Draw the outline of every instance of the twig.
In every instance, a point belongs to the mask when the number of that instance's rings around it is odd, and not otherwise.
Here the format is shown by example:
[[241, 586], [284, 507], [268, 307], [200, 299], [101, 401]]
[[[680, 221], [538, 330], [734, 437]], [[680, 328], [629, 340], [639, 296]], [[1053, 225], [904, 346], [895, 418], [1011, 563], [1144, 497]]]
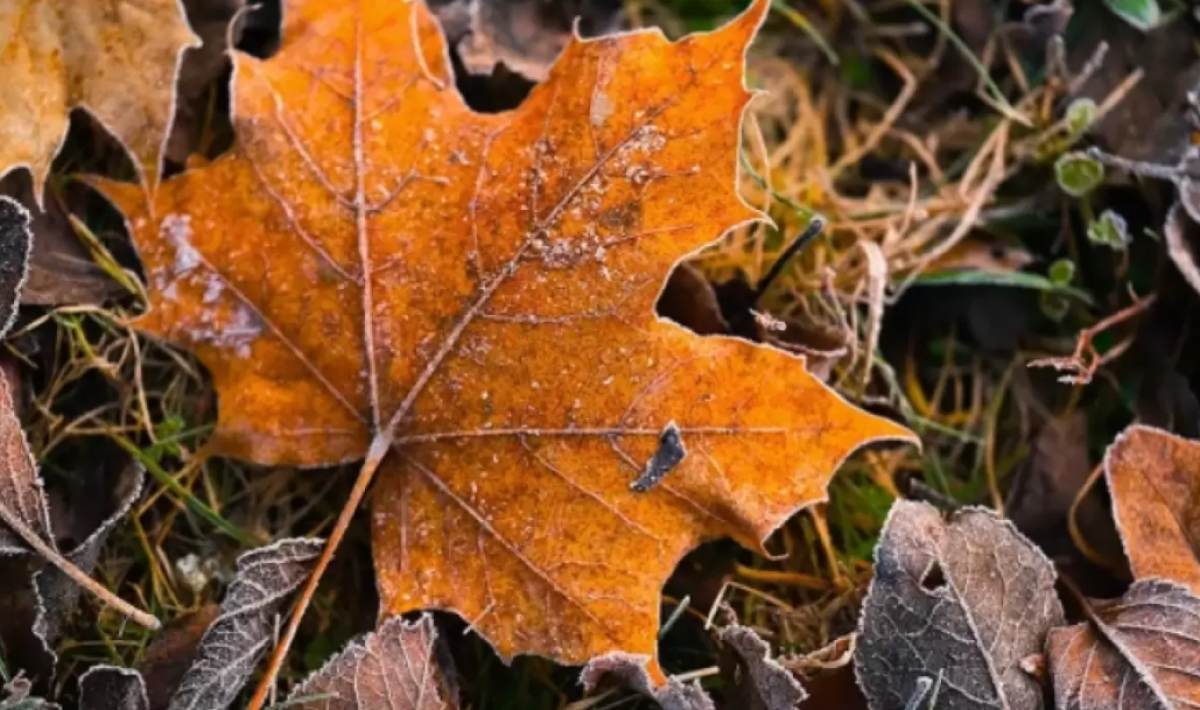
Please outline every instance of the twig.
[[1058, 378], [1060, 382], [1068, 384], [1085, 385], [1090, 383], [1098, 368], [1115, 357], [1112, 352], [1101, 355], [1096, 351], [1093, 342], [1095, 337], [1104, 331], [1144, 311], [1155, 302], [1156, 296], [1152, 294], [1109, 316], [1092, 326], [1081, 331], [1074, 351], [1070, 357], [1054, 357], [1037, 359], [1028, 363], [1027, 367], [1049, 367], [1069, 373]]
[[107, 606], [111, 607], [133, 622], [152, 630], [157, 630], [162, 626], [156, 617], [129, 604], [89, 576], [78, 567], [64, 557], [39, 536], [22, 520], [5, 505], [0, 505], [0, 519], [36, 552]]
[[336, 521], [335, 525], [315, 566], [291, 611], [289, 621], [271, 656], [268, 666], [245, 710], [261, 710], [273, 688], [276, 679], [295, 637], [304, 614], [315, 594], [317, 586], [340, 544], [374, 477], [375, 473], [390, 449], [394, 440], [393, 427], [389, 426], [375, 436], [352, 490]]

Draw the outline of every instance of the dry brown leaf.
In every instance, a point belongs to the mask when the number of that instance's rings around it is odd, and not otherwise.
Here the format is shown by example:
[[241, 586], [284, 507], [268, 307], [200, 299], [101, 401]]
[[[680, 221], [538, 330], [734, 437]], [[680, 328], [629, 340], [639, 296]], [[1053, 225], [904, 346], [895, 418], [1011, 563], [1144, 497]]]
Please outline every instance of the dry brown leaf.
[[175, 81], [184, 48], [199, 45], [187, 23], [179, 0], [0, 0], [0, 64], [5, 68], [0, 97], [0, 177], [17, 168], [30, 168], [39, 205], [45, 178], [67, 132], [69, 111], [77, 107], [86, 108], [128, 149], [148, 185], [156, 184], [163, 144], [173, 114]]
[[79, 679], [79, 710], [149, 710], [146, 688], [142, 677], [137, 671], [109, 665], [99, 665], [89, 668]]
[[616, 0], [559, 0], [553, 3], [542, 0], [453, 0], [431, 3], [450, 41], [455, 44], [466, 71], [475, 74], [489, 74], [501, 63], [514, 72], [534, 81], [545, 80], [556, 59], [570, 40], [577, 21], [581, 34], [589, 37], [611, 33], [619, 30], [623, 19], [620, 2]]
[[1200, 705], [1200, 601], [1185, 588], [1160, 579], [1137, 581], [1121, 599], [1097, 604], [1092, 612], [1092, 622], [1051, 631], [1047, 642], [1057, 710], [1185, 710]]
[[618, 652], [614, 652], [596, 657], [587, 663], [581, 672], [580, 681], [587, 693], [593, 693], [602, 685], [615, 685], [654, 700], [662, 710], [715, 710], [715, 706], [710, 696], [701, 688], [698, 679], [687, 683], [672, 676], [664, 682], [651, 676], [647, 669], [650, 657]]
[[238, 559], [236, 575], [222, 601], [220, 615], [207, 630], [196, 653], [196, 658], [173, 695], [169, 705], [170, 710], [224, 710], [238, 694], [252, 673], [257, 662], [267, 651], [277, 628], [278, 615], [284, 612], [290, 595], [310, 573], [313, 561], [320, 553], [322, 541], [304, 538], [288, 538], [246, 553]]
[[1151, 427], [1133, 424], [1120, 435], [1106, 453], [1104, 466], [1113, 501], [1113, 511], [1135, 579], [1158, 577], [1173, 580], [1200, 594], [1200, 448], [1200, 444]]
[[387, 621], [377, 631], [350, 645], [292, 691], [286, 703], [297, 710], [447, 710], [457, 706], [455, 690], [449, 683], [445, 669], [440, 665], [436, 647], [438, 635], [431, 616], [424, 615], [412, 624], [399, 617]]
[[720, 659], [724, 678], [729, 682], [724, 694], [728, 705], [743, 710], [794, 710], [808, 695], [798, 680], [772, 656], [770, 645], [752, 628], [738, 624], [732, 624], [721, 629], [718, 635], [726, 651]]
[[855, 659], [856, 673], [872, 710], [896, 710], [927, 705], [908, 703], [938, 686], [938, 710], [1031, 710], [1043, 708], [1042, 688], [1020, 665], [1025, 658], [1042, 652], [1048, 630], [1063, 623], [1063, 611], [1054, 590], [1055, 572], [1051, 562], [1007, 521], [986, 509], [961, 509], [945, 519], [937, 509], [925, 503], [898, 501], [889, 515], [876, 551], [875, 575], [864, 604]]
[[[74, 231], [68, 215], [74, 206], [72, 198], [76, 195], [90, 197], [89, 191], [83, 185], [77, 185], [59, 198], [53, 194], [48, 194], [41, 212], [33, 212], [30, 227], [33, 237], [33, 244], [28, 277], [21, 292], [21, 303], [37, 305], [66, 305], [99, 304], [107, 298], [121, 291], [120, 285], [102, 271]], [[29, 173], [19, 171], [0, 179], [0, 194], [8, 195], [28, 206], [36, 203]]]
[[[784, 352], [729, 338], [700, 338], [654, 315], [654, 302], [674, 263], [735, 225], [759, 218], [734, 191], [741, 114], [751, 95], [743, 87], [743, 55], [768, 7], [764, 0], [723, 29], [672, 43], [655, 31], [571, 43], [546, 81], [515, 112], [473, 114], [455, 90], [443, 38], [425, 6], [389, 0], [337, 5], [311, 0], [288, 7], [283, 49], [271, 60], [237, 56], [234, 99], [237, 143], [230, 155], [164, 182], [151, 209], [135, 187], [105, 181], [100, 186], [126, 214], [149, 279], [152, 309], [137, 322], [142, 329], [196, 353], [212, 373], [221, 403], [212, 451], [267, 464], [319, 466], [366, 458], [356, 497], [379, 469], [371, 521], [384, 616], [427, 607], [454, 610], [492, 641], [503, 657], [536, 652], [573, 664], [613, 650], [654, 655], [661, 587], [681, 557], [704, 540], [729, 535], [754, 549], [795, 511], [824, 498], [828, 479], [853, 448], [878, 439], [913, 439], [907, 429], [849, 406]], [[645, 493], [632, 490], [675, 422], [682, 459]]]

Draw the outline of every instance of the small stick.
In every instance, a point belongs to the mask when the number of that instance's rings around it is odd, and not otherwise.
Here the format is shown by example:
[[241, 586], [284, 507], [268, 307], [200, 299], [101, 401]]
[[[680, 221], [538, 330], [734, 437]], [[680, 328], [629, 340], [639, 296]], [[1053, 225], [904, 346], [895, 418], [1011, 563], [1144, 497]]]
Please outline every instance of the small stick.
[[315, 594], [317, 587], [335, 552], [338, 548], [373, 479], [376, 472], [394, 442], [394, 426], [390, 426], [375, 436], [349, 497], [342, 510], [315, 566], [292, 609], [288, 623], [272, 654], [267, 668], [245, 710], [261, 710], [274, 687], [275, 682], [294, 639], [305, 611]]
[[162, 626], [156, 617], [129, 604], [89, 576], [63, 556], [39, 536], [19, 517], [4, 505], [0, 505], [0, 519], [36, 552], [107, 606], [111, 607], [132, 621], [150, 630], [157, 630]]
[[1144, 311], [1155, 302], [1156, 296], [1152, 294], [1115, 313], [1110, 315], [1094, 325], [1081, 331], [1074, 351], [1070, 357], [1053, 357], [1037, 359], [1029, 362], [1028, 367], [1050, 367], [1070, 373], [1060, 377], [1058, 381], [1069, 384], [1084, 385], [1089, 383], [1099, 367], [1110, 359], [1108, 355], [1102, 356], [1097, 353], [1093, 345], [1094, 338], [1104, 331]]

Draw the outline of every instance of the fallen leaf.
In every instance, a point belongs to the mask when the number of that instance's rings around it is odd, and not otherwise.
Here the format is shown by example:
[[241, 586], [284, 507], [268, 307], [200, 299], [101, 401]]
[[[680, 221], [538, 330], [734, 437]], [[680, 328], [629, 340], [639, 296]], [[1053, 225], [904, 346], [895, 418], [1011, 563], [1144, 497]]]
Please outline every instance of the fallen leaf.
[[592, 37], [617, 32], [624, 20], [620, 2], [612, 0], [568, 0], [556, 2], [541, 0], [454, 0], [431, 3], [451, 44], [456, 47], [465, 68], [472, 74], [490, 74], [497, 64], [504, 64], [511, 70], [531, 80], [541, 81], [547, 78], [550, 69], [571, 38], [576, 26], [583, 36]]
[[1021, 669], [1022, 659], [1041, 652], [1048, 630], [1063, 623], [1063, 611], [1054, 590], [1055, 572], [1051, 562], [1007, 521], [984, 509], [965, 508], [944, 519], [939, 511], [926, 503], [898, 501], [888, 516], [876, 553], [875, 575], [864, 604], [855, 659], [856, 673], [872, 710], [901, 710], [930, 681], [939, 686], [937, 708], [957, 710], [974, 709], [1031, 710], [1043, 707], [1041, 686]]
[[165, 710], [174, 692], [193, 663], [204, 633], [220, 614], [219, 605], [210, 603], [168, 625], [147, 647], [138, 669], [145, 681], [149, 710]]
[[[28, 273], [29, 258], [32, 247], [31, 216], [18, 202], [6, 196], [0, 195], [0, 337], [6, 335], [16, 316], [22, 287]], [[0, 529], [0, 551], [4, 548], [4, 532]]]
[[1159, 577], [1174, 581], [1200, 594], [1200, 485], [1200, 444], [1151, 427], [1134, 425], [1126, 429], [1114, 442], [1106, 454], [1104, 467], [1113, 502], [1113, 514], [1135, 577], [1139, 579]]
[[[55, 648], [78, 605], [81, 588], [74, 578], [56, 566], [31, 555], [25, 564], [7, 564], [0, 573], [5, 588], [0, 601], [7, 624], [0, 626], [0, 642], [18, 652], [13, 655], [20, 659], [19, 666], [42, 685], [48, 686], [54, 676], [58, 660]], [[104, 498], [104, 519], [86, 531], [84, 539], [60, 555], [66, 563], [85, 575], [92, 574], [105, 540], [140, 497], [145, 473], [139, 466], [126, 466], [110, 496]], [[35, 467], [30, 473], [22, 472], [19, 477], [33, 475], [39, 497], [35, 504], [40, 510], [48, 507], [41, 493], [41, 482]], [[61, 534], [53, 534], [46, 540], [60, 551]], [[6, 428], [4, 415], [0, 412], [0, 437]]]
[[[96, 567], [103, 545], [112, 531], [140, 498], [145, 478], [145, 471], [138, 465], [127, 465], [109, 497], [114, 502], [106, 508], [107, 515], [90, 533], [84, 540], [65, 553], [66, 560], [86, 574], [91, 574]], [[38, 601], [37, 613], [34, 630], [50, 647], [60, 639], [67, 623], [78, 604], [81, 588], [62, 570], [54, 566], [46, 566], [34, 576], [33, 581]]]
[[300, 710], [440, 710], [457, 707], [454, 689], [449, 684], [435, 652], [438, 636], [432, 617], [424, 615], [412, 624], [399, 617], [385, 622], [377, 631], [350, 645], [294, 689], [287, 700], [288, 706]]
[[733, 652], [724, 654], [722, 661], [723, 676], [733, 681], [725, 691], [725, 698], [728, 706], [746, 710], [793, 710], [807, 697], [807, 693], [792, 673], [782, 666], [772, 656], [770, 647], [753, 628], [736, 624], [732, 624], [721, 629], [717, 635], [725, 648]]
[[652, 657], [635, 655], [622, 652], [614, 652], [593, 658], [585, 666], [580, 675], [580, 682], [588, 693], [594, 692], [603, 684], [613, 684], [652, 699], [664, 710], [716, 710], [711, 698], [700, 686], [698, 681], [685, 682], [673, 677], [667, 678], [665, 682], [660, 682], [648, 673], [647, 666]]
[[[68, 213], [72, 208], [72, 198], [79, 195], [91, 196], [83, 185], [73, 185], [64, 190], [63, 203], [54, 195], [49, 196], [40, 212], [33, 213], [30, 224], [33, 240], [28, 277], [21, 292], [21, 303], [37, 305], [66, 305], [99, 304], [108, 297], [121, 292], [119, 284], [105, 274], [93, 260], [88, 250], [74, 233]], [[0, 193], [11, 196], [24, 204], [34, 204], [35, 200], [31, 177], [26, 172], [17, 172], [0, 179]]]
[[137, 671], [109, 665], [98, 665], [90, 668], [79, 678], [79, 710], [149, 710], [146, 689], [142, 677]]
[[322, 548], [322, 541], [314, 539], [288, 538], [243, 554], [238, 560], [236, 574], [221, 604], [221, 614], [204, 635], [194, 662], [185, 675], [169, 704], [170, 710], [223, 710], [233, 701], [253, 672], [258, 661], [268, 649], [274, 637], [278, 615], [285, 612], [289, 596], [305, 580]]
[[1099, 604], [1092, 610], [1092, 622], [1050, 631], [1048, 645], [1049, 664], [1054, 681], [1054, 694], [1058, 710], [1182, 710], [1200, 705], [1200, 680], [1195, 669], [1200, 668], [1200, 601], [1185, 588], [1163, 580], [1152, 579], [1135, 582], [1121, 599]]
[[[1061, 538], [1065, 536], [1067, 517], [1077, 494], [1087, 481], [1092, 468], [1088, 455], [1088, 420], [1086, 410], [1079, 409], [1063, 417], [1046, 419], [1034, 437], [1027, 462], [1019, 469], [1006, 497], [1004, 508], [1007, 516], [1022, 533], [1036, 540], [1052, 537]], [[1108, 513], [1101, 508], [1101, 515]]]
[[[221, 405], [211, 451], [262, 463], [315, 467], [366, 458], [356, 496], [380, 465], [372, 518], [375, 559], [384, 617], [424, 608], [453, 609], [493, 643], [502, 657], [535, 652], [573, 664], [613, 650], [654, 654], [662, 585], [683, 555], [702, 541], [727, 535], [755, 548], [798, 509], [824, 499], [829, 478], [845, 456], [865, 442], [913, 438], [905, 428], [855, 409], [811, 376], [797, 357], [739, 340], [698, 337], [653, 314], [657, 294], [675, 262], [737, 224], [760, 218], [733, 191], [741, 114], [751, 96], [742, 85], [744, 53], [767, 9], [765, 0], [721, 30], [671, 43], [654, 31], [573, 43], [520, 109], [505, 114], [474, 115], [456, 93], [440, 31], [424, 5], [381, 0], [331, 8], [316, 0], [289, 7], [281, 52], [265, 62], [240, 54], [235, 61], [237, 145], [229, 155], [164, 182], [151, 211], [137, 187], [101, 180], [98, 185], [125, 213], [148, 275], [152, 308], [137, 323], [143, 330], [196, 353], [212, 374]], [[645, 494], [630, 490], [673, 420], [688, 455]]]
[[0, 27], [7, 29], [0, 43], [5, 75], [0, 94], [0, 177], [23, 166], [31, 171], [37, 200], [40, 206], [43, 186], [53, 160], [66, 136], [69, 112], [77, 106], [88, 110], [128, 149], [147, 185], [156, 185], [163, 146], [173, 113], [175, 81], [184, 48], [199, 44], [186, 23], [179, 0], [34, 0], [0, 4]]

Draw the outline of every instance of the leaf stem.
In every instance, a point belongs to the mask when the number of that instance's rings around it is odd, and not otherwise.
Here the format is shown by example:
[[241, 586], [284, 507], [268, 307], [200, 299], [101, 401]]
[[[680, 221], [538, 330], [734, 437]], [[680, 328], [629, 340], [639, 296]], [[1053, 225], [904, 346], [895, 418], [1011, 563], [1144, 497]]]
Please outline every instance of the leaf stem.
[[0, 519], [36, 552], [107, 606], [111, 607], [132, 621], [150, 630], [157, 630], [162, 626], [156, 617], [135, 607], [121, 599], [63, 556], [39, 536], [19, 517], [4, 505], [0, 505]]
[[376, 434], [350, 494], [315, 566], [293, 607], [288, 623], [273, 652], [266, 670], [245, 710], [262, 710], [293, 642], [304, 613], [309, 606], [322, 577], [345, 534], [382, 461], [393, 444], [392, 426]]

